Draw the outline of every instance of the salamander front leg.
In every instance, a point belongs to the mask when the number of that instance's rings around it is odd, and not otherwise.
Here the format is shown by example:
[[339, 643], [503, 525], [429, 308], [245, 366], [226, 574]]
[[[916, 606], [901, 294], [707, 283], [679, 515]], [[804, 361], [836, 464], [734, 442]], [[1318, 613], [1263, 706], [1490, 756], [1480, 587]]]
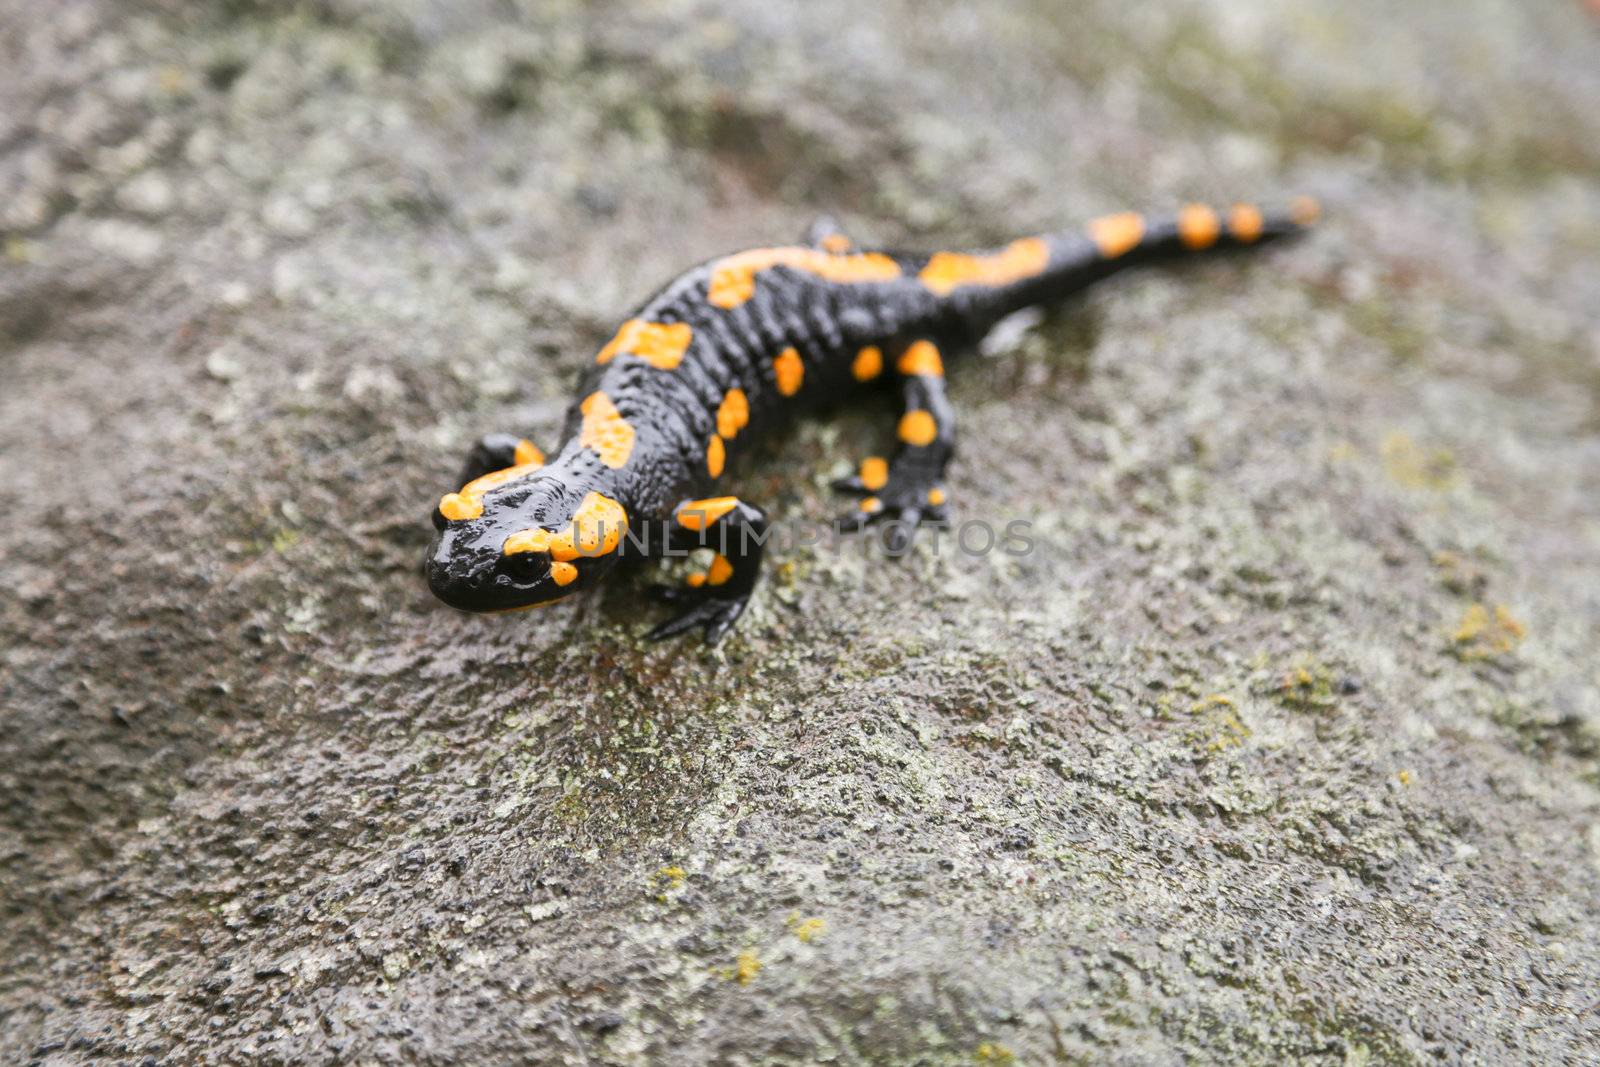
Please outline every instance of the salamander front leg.
[[480, 439], [469, 453], [457, 480], [460, 490], [442, 498], [432, 517], [435, 528], [443, 532], [450, 520], [475, 518], [482, 513], [481, 496], [496, 486], [537, 469], [543, 465], [544, 457], [541, 451], [529, 441], [509, 434], [489, 434]]
[[655, 586], [657, 597], [682, 608], [679, 614], [649, 631], [651, 640], [670, 637], [698, 626], [703, 628], [707, 644], [715, 644], [744, 612], [758, 576], [769, 523], [762, 511], [732, 496], [688, 501], [675, 508], [667, 534], [667, 543], [678, 552], [707, 546], [716, 553], [707, 571], [690, 575], [684, 587]]
[[954, 452], [954, 413], [946, 395], [942, 359], [934, 343], [922, 339], [908, 346], [895, 365], [904, 382], [905, 411], [896, 427], [899, 446], [892, 459], [874, 456], [863, 461], [856, 475], [833, 483], [836, 490], [862, 497], [855, 510], [838, 519], [841, 529], [854, 530], [873, 522], [893, 521], [885, 546], [896, 554], [908, 548], [919, 524], [926, 522], [943, 523], [947, 519], [946, 494], [943, 485], [945, 470]]
[[458, 485], [464, 485], [487, 474], [504, 469], [544, 461], [543, 453], [529, 440], [505, 433], [491, 433], [479, 439], [468, 454], [458, 478]]

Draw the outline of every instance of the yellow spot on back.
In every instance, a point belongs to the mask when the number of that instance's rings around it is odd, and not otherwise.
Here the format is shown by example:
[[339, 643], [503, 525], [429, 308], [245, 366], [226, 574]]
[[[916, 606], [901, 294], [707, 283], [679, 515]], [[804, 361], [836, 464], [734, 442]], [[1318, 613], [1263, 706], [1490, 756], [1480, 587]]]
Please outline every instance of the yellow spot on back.
[[925, 446], [933, 442], [937, 436], [937, 424], [931, 413], [925, 410], [917, 409], [905, 413], [899, 422], [898, 433], [900, 440], [912, 446]]
[[576, 566], [568, 562], [557, 561], [552, 563], [550, 570], [551, 577], [558, 585], [563, 586], [570, 584], [578, 578], [578, 571]]
[[949, 252], [940, 252], [933, 255], [919, 274], [919, 280], [935, 294], [943, 296], [962, 286], [973, 285], [992, 287], [1007, 285], [1041, 274], [1049, 264], [1049, 247], [1042, 238], [1032, 237], [1015, 240], [998, 253], [983, 255]]
[[707, 579], [710, 585], [720, 585], [725, 583], [733, 576], [733, 567], [730, 561], [721, 553], [715, 555], [707, 573]]
[[687, 502], [678, 509], [676, 514], [677, 522], [686, 529], [697, 531], [703, 531], [738, 505], [738, 498], [730, 496], [708, 498]]
[[1087, 227], [1089, 234], [1104, 258], [1116, 258], [1135, 248], [1143, 238], [1145, 225], [1142, 216], [1134, 212], [1124, 212], [1092, 220]]
[[[544, 465], [541, 457], [488, 473], [466, 484], [459, 492], [447, 494], [441, 498], [439, 508], [445, 518], [458, 521], [480, 517], [483, 512], [482, 498], [492, 490], [517, 479], [533, 473]], [[517, 448], [516, 457], [520, 459], [525, 455], [521, 442]], [[536, 456], [539, 451], [529, 444], [530, 448]]]
[[859, 475], [862, 484], [868, 491], [875, 491], [883, 487], [888, 481], [888, 465], [885, 459], [881, 457], [868, 457], [861, 463]]
[[875, 346], [867, 346], [860, 350], [852, 365], [852, 373], [857, 381], [865, 382], [877, 377], [882, 371], [883, 359], [881, 350]]
[[1290, 204], [1289, 213], [1292, 221], [1301, 226], [1309, 226], [1315, 223], [1321, 216], [1321, 206], [1315, 198], [1308, 196], [1300, 196], [1293, 199]]
[[729, 390], [725, 395], [716, 414], [717, 432], [724, 438], [731, 439], [748, 424], [750, 414], [748, 400], [745, 393], [736, 387]]
[[835, 283], [888, 282], [901, 276], [900, 268], [893, 259], [880, 253], [836, 254], [820, 249], [797, 247], [781, 247], [750, 250], [725, 257], [713, 263], [708, 289], [708, 300], [717, 307], [730, 308], [740, 306], [754, 295], [757, 273], [772, 267], [782, 266], [809, 273]]
[[[577, 558], [601, 556], [615, 551], [627, 526], [627, 513], [619, 502], [596, 491], [591, 491], [586, 495], [566, 528], [558, 532], [540, 528], [519, 531], [508, 537], [501, 550], [506, 555], [533, 552], [547, 552], [556, 563], [569, 563]], [[552, 572], [559, 584], [565, 584], [556, 573], [553, 565]]]
[[627, 463], [635, 443], [635, 431], [604, 392], [595, 392], [579, 405], [583, 418], [579, 439], [581, 445], [593, 449], [608, 467], [619, 469]]
[[1184, 205], [1178, 214], [1177, 225], [1180, 239], [1186, 248], [1197, 250], [1205, 249], [1214, 244], [1220, 235], [1220, 220], [1212, 208], [1199, 204]]
[[934, 344], [926, 340], [919, 340], [909, 346], [897, 362], [897, 371], [903, 375], [916, 375], [943, 376], [944, 370], [940, 353]]
[[726, 453], [723, 440], [720, 436], [712, 435], [708, 445], [706, 455], [706, 463], [708, 471], [713, 478], [720, 476], [724, 468], [726, 459]]
[[852, 246], [850, 238], [843, 234], [833, 233], [823, 237], [820, 243], [825, 251], [835, 254], [842, 254], [848, 252]]
[[777, 387], [780, 393], [785, 396], [792, 396], [800, 390], [804, 379], [805, 367], [803, 361], [795, 348], [789, 346], [773, 361]]
[[1239, 204], [1231, 208], [1228, 221], [1229, 232], [1235, 240], [1247, 243], [1257, 240], [1261, 235], [1264, 223], [1260, 210], [1255, 205]]
[[597, 355], [596, 362], [603, 365], [609, 363], [618, 353], [630, 353], [662, 370], [673, 370], [682, 360], [692, 341], [692, 328], [686, 323], [659, 324], [632, 318], [624, 323], [614, 337]]
[[929, 490], [927, 497], [928, 504], [933, 507], [938, 507], [945, 504], [947, 497], [945, 491], [940, 488], [936, 487]]

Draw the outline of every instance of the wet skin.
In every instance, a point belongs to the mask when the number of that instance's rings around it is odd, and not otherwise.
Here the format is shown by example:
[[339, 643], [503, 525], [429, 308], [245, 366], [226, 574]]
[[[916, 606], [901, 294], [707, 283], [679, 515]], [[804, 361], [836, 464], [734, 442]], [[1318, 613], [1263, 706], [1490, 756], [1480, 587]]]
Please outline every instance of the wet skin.
[[1316, 219], [1316, 204], [1302, 198], [1280, 215], [1241, 204], [1221, 213], [1195, 204], [1159, 221], [1128, 213], [1093, 220], [1083, 230], [1017, 240], [990, 252], [914, 254], [859, 250], [826, 219], [814, 226], [803, 244], [740, 252], [694, 267], [640, 306], [590, 364], [567, 416], [561, 446], [548, 460], [530, 441], [511, 434], [490, 434], [474, 445], [456, 484], [433, 512], [437, 534], [424, 563], [431, 590], [447, 604], [470, 612], [499, 612], [538, 606], [593, 587], [620, 562], [709, 546], [713, 563], [681, 588], [659, 591], [679, 612], [650, 632], [661, 638], [699, 627], [710, 642], [721, 638], [745, 610], [758, 576], [767, 521], [760, 509], [731, 495], [716, 495], [730, 465], [753, 441], [819, 404], [856, 390], [897, 383], [905, 399], [893, 455], [866, 457], [855, 476], [835, 484], [858, 503], [838, 521], [845, 530], [896, 519], [890, 549], [900, 549], [919, 524], [947, 519], [945, 471], [955, 451], [954, 414], [945, 394], [945, 363], [970, 349], [1002, 318], [1022, 308], [1061, 299], [1118, 270], [1210, 250], [1237, 249], [1298, 232]]

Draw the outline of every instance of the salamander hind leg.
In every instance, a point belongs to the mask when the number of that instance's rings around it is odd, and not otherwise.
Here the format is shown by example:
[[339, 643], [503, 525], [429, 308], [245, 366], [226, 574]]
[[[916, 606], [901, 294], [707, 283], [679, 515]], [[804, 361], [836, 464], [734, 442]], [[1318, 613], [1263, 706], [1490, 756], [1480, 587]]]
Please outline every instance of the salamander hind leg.
[[656, 596], [682, 609], [675, 617], [653, 628], [647, 636], [656, 641], [700, 626], [708, 643], [717, 643], [745, 610], [759, 574], [763, 547], [768, 531], [768, 520], [761, 510], [732, 496], [686, 501], [674, 509], [667, 533], [667, 544], [676, 551], [710, 547], [715, 554], [707, 571], [690, 575], [683, 587], [655, 586]]
[[856, 475], [834, 482], [834, 489], [861, 497], [856, 509], [837, 520], [841, 529], [854, 530], [875, 522], [893, 522], [886, 536], [886, 547], [896, 554], [910, 546], [920, 523], [943, 523], [948, 519], [943, 475], [954, 452], [954, 414], [946, 395], [942, 357], [932, 341], [920, 340], [908, 345], [895, 364], [904, 384], [905, 410], [897, 426], [898, 448], [892, 458], [870, 457], [863, 461]]

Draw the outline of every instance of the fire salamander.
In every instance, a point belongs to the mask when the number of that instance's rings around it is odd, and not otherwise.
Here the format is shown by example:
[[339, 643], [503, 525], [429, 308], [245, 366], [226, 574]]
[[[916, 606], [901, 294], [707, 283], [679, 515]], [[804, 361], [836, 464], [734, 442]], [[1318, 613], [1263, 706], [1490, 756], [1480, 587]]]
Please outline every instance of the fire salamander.
[[708, 569], [662, 595], [680, 610], [649, 634], [658, 639], [699, 627], [711, 643], [719, 639], [743, 612], [756, 582], [768, 523], [761, 509], [733, 495], [715, 495], [732, 463], [754, 438], [809, 408], [857, 388], [897, 382], [905, 400], [892, 457], [871, 456], [835, 487], [857, 501], [838, 524], [843, 531], [885, 520], [898, 520], [888, 548], [901, 548], [919, 523], [945, 521], [948, 504], [943, 478], [954, 451], [954, 419], [944, 380], [947, 359], [971, 348], [999, 319], [1028, 306], [1056, 300], [1123, 268], [1213, 249], [1244, 247], [1299, 231], [1316, 220], [1317, 204], [1302, 197], [1280, 214], [1241, 204], [1223, 212], [1193, 204], [1160, 221], [1127, 212], [1095, 219], [1080, 231], [1021, 238], [992, 251], [913, 254], [859, 249], [827, 219], [815, 224], [801, 245], [754, 249], [719, 258], [689, 270], [645, 302], [594, 357], [568, 415], [560, 448], [550, 460], [519, 434], [491, 434], [473, 447], [455, 491], [442, 496], [433, 517], [438, 532], [424, 564], [432, 592], [453, 607], [486, 613], [535, 606], [593, 587], [619, 562], [706, 547], [715, 550]]

